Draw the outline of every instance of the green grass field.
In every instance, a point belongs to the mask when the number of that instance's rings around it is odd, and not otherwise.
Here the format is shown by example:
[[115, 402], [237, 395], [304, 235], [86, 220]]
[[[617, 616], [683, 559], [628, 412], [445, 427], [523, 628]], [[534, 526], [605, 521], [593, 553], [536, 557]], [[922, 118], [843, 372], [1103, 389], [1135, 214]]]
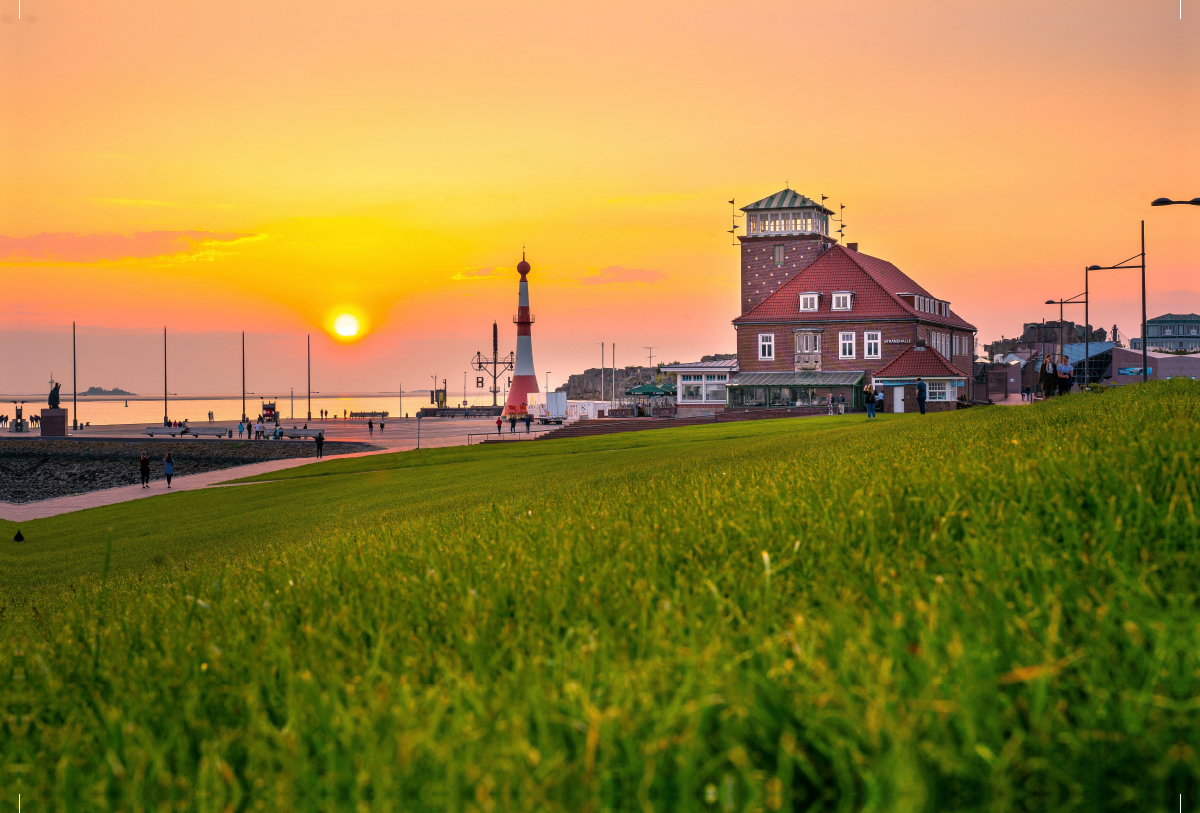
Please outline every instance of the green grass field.
[[180, 493], [21, 525], [27, 543], [10, 542], [16, 526], [0, 521], [0, 775], [5, 798], [32, 810], [740, 811], [745, 810], [1176, 810], [1200, 805], [1200, 566], [1200, 384], [1176, 380], [1020, 408], [980, 408], [938, 415], [789, 419], [496, 447], [443, 449], [316, 464], [229, 488]]

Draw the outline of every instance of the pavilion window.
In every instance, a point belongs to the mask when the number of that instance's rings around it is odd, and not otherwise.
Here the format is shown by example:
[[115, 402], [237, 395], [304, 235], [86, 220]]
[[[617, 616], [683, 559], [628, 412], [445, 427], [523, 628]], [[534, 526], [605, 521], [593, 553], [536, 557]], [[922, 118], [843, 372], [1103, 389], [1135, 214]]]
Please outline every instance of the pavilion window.
[[927, 386], [928, 395], [927, 399], [931, 401], [944, 401], [948, 400], [948, 391], [947, 382], [943, 381], [928, 381]]
[[785, 245], [777, 245], [773, 247], [774, 251], [774, 263], [777, 267], [783, 265], [785, 260]]

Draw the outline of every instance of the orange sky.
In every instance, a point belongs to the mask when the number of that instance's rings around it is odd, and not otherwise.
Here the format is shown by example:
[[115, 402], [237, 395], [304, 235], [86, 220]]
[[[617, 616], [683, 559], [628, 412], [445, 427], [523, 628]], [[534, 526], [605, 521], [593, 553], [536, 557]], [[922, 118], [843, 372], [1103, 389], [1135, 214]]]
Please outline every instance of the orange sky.
[[[746, 204], [784, 187], [846, 203], [847, 239], [902, 268], [980, 328], [983, 341], [1019, 332], [1021, 321], [1058, 315], [1039, 302], [1083, 291], [1082, 266], [1113, 263], [1138, 251], [1138, 220], [1147, 219], [1150, 313], [1200, 311], [1200, 207], [1149, 208], [1151, 198], [1200, 196], [1200, 6], [1144, 0], [1083, 2], [591, 3], [454, 4], [31, 0], [0, 0], [0, 392], [40, 391], [49, 374], [70, 369], [68, 330], [73, 318], [89, 338], [80, 384], [154, 389], [161, 363], [155, 329], [212, 337], [216, 361], [181, 366], [179, 391], [235, 391], [240, 385], [229, 334], [247, 328], [277, 359], [258, 386], [303, 386], [302, 334], [314, 333], [314, 377], [328, 390], [395, 389], [397, 379], [420, 383], [436, 372], [460, 382], [467, 358], [488, 343], [491, 319], [500, 319], [503, 350], [511, 349], [520, 245], [528, 246], [536, 365], [554, 382], [599, 360], [595, 341], [617, 342], [619, 363], [635, 363], [654, 344], [656, 359], [685, 360], [733, 348], [739, 256], [727, 236], [730, 196]], [[1092, 322], [1136, 335], [1137, 274], [1111, 271], [1094, 285]], [[361, 317], [367, 337], [347, 346], [331, 339], [332, 318], [345, 310]]]

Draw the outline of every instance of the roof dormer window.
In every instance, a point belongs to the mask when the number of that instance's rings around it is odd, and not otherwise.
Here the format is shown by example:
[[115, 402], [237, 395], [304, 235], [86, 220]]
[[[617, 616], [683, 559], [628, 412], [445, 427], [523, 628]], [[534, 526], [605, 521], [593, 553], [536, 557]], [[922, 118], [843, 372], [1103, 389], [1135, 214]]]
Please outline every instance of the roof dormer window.
[[831, 309], [837, 311], [848, 311], [852, 310], [853, 293], [847, 291], [833, 292]]
[[820, 294], [817, 292], [807, 292], [799, 294], [799, 311], [817, 311], [819, 307]]

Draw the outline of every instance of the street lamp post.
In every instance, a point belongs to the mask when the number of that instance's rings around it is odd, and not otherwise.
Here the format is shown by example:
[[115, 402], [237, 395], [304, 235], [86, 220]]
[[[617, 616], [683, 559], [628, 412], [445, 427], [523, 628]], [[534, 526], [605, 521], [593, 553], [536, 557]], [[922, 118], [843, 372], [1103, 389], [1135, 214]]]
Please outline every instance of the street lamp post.
[[1178, 200], [1172, 200], [1164, 196], [1153, 201], [1151, 205], [1154, 206], [1181, 205], [1189, 205], [1200, 206], [1200, 197], [1194, 198], [1188, 201]]
[[1068, 299], [1052, 300], [1047, 300], [1045, 304], [1050, 305], [1058, 304], [1060, 308], [1059, 333], [1060, 333], [1059, 352], [1059, 356], [1063, 355], [1064, 346], [1063, 325], [1064, 317], [1063, 306], [1067, 304], [1086, 304], [1086, 301], [1080, 301], [1080, 297], [1086, 297], [1086, 292], [1083, 294], [1076, 295]]
[[[1085, 277], [1086, 283], [1086, 273], [1091, 271], [1125, 269], [1140, 269], [1141, 273], [1142, 299], [1142, 325], [1141, 334], [1142, 356], [1142, 372], [1143, 382], [1148, 381], [1147, 366], [1147, 330], [1145, 272], [1145, 234], [1144, 219], [1141, 223], [1141, 252], [1126, 260], [1112, 266], [1091, 265], [1086, 268]], [[1152, 205], [1167, 205], [1159, 201], [1171, 202], [1164, 198], [1154, 201]], [[1200, 197], [1190, 202], [1200, 205]], [[1140, 261], [1136, 264], [1129, 264], [1135, 259]]]

